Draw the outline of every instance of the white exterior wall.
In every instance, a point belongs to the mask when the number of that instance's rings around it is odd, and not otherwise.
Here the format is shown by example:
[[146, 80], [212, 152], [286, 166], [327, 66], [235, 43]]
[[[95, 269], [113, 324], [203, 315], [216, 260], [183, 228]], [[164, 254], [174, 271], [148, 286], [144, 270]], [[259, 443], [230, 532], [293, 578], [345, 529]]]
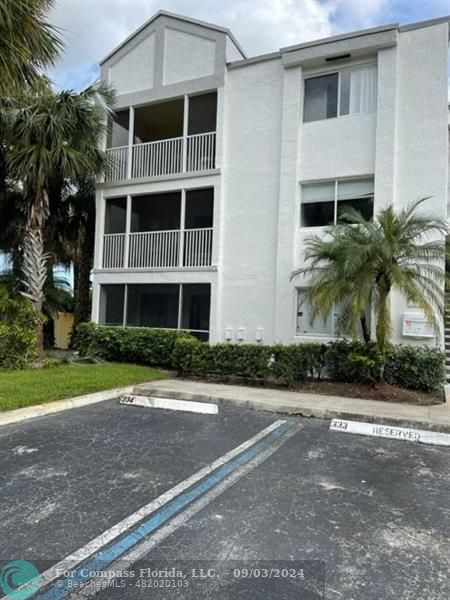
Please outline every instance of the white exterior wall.
[[224, 98], [224, 139], [222, 167], [223, 193], [221, 208], [221, 223], [219, 257], [219, 316], [218, 323], [219, 339], [225, 339], [225, 329], [232, 329], [232, 339], [236, 341], [238, 329], [245, 328], [245, 341], [255, 341], [256, 329], [264, 329], [264, 339], [272, 340], [274, 335], [273, 323], [277, 236], [277, 206], [280, 159], [281, 102], [283, 69], [278, 61], [270, 61], [239, 69], [231, 70], [227, 73]]
[[[447, 116], [447, 74], [448, 24], [430, 27], [401, 33], [398, 49], [398, 105], [396, 151], [395, 205], [399, 208], [425, 197], [432, 197], [422, 209], [445, 220], [448, 174], [448, 142], [447, 133], [444, 123]], [[405, 299], [397, 294], [393, 294], [392, 302], [393, 336], [396, 341], [406, 341], [402, 336], [402, 315], [405, 310], [412, 310], [406, 306]], [[443, 336], [441, 331], [441, 344]]]
[[[99, 285], [106, 283], [211, 283], [211, 341], [255, 341], [262, 338], [263, 343], [305, 341], [318, 338], [295, 335], [296, 289], [302, 282], [290, 282], [290, 273], [301, 265], [305, 238], [321, 228], [300, 228], [301, 183], [352, 177], [375, 176], [375, 213], [393, 201], [398, 210], [419, 197], [434, 196], [431, 206], [438, 216], [446, 216], [448, 173], [447, 78], [448, 22], [404, 30], [393, 27], [368, 35], [346, 39], [283, 51], [274, 55], [242, 61], [242, 54], [232, 39], [221, 33], [201, 30], [201, 25], [187, 25], [183, 43], [211, 50], [209, 58], [197, 53], [198, 71], [185, 70], [182, 56], [172, 47], [170, 57], [171, 81], [164, 76], [164, 28], [174, 27], [173, 20], [164, 17], [160, 24], [152, 24], [156, 41], [153, 89], [119, 97], [119, 106], [128, 106], [201, 91], [218, 90], [216, 171], [201, 177], [176, 176], [99, 189], [97, 201], [97, 242], [95, 260], [93, 318], [98, 319]], [[100, 266], [105, 197], [210, 186], [215, 188], [214, 212], [213, 267], [195, 270], [177, 269], [162, 271], [106, 271]], [[337, 54], [352, 50], [352, 59], [344, 64], [376, 62], [378, 66], [377, 111], [303, 123], [303, 79], [305, 75], [339, 70], [324, 63], [327, 47]], [[408, 309], [402, 299], [392, 295], [394, 342], [421, 343], [425, 341], [403, 338], [401, 332], [403, 313]], [[124, 48], [111, 61], [127, 55]], [[227, 66], [229, 59], [241, 61]]]

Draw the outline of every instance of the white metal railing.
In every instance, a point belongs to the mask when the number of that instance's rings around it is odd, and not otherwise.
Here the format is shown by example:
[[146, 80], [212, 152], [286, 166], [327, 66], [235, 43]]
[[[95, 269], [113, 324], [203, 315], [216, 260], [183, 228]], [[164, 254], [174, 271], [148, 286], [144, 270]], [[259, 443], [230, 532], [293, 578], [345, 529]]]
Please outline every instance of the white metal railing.
[[128, 240], [126, 234], [105, 234], [103, 246], [103, 269], [119, 269], [123, 268], [140, 269], [187, 267], [204, 267], [212, 265], [212, 246], [213, 228], [200, 228], [198, 229], [155, 231], [147, 232], [134, 232], [128, 234]]
[[105, 178], [108, 181], [127, 179], [130, 175], [132, 179], [154, 177], [189, 172], [210, 170], [215, 168], [216, 132], [204, 133], [151, 142], [136, 144], [131, 147], [131, 171], [128, 170], [128, 164], [129, 146], [106, 149], [112, 164]]
[[103, 242], [103, 268], [124, 268], [124, 262], [125, 240], [126, 234], [122, 233], [117, 234], [105, 234]]
[[157, 176], [181, 173], [183, 168], [183, 137], [179, 137], [170, 139], [134, 145], [132, 149], [132, 178], [156, 177]]
[[122, 180], [128, 177], [127, 169], [128, 161], [128, 146], [122, 146], [120, 147], [110, 148], [106, 151], [109, 158], [111, 162], [111, 164], [105, 177], [105, 181]]
[[202, 228], [200, 229], [189, 229], [184, 231], [184, 258], [183, 263], [185, 267], [210, 266], [212, 257], [212, 242], [213, 228]]
[[189, 135], [187, 139], [187, 160], [186, 171], [201, 171], [213, 169], [215, 168], [215, 156], [216, 136], [216, 132], [211, 132], [193, 135]]
[[156, 268], [175, 267], [179, 265], [180, 230], [171, 230], [169, 231], [160, 231], [148, 232], [130, 233], [128, 268]]

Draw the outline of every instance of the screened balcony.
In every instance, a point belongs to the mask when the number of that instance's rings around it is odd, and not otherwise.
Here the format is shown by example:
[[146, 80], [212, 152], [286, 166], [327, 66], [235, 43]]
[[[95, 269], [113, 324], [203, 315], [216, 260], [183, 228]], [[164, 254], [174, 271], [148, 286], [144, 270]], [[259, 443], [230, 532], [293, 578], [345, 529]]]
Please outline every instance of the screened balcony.
[[102, 269], [154, 269], [207, 267], [212, 265], [213, 218], [214, 188], [201, 188], [201, 189], [136, 196], [115, 198], [106, 200], [103, 246]]
[[202, 340], [208, 340], [210, 325], [210, 309], [211, 295], [210, 284], [107, 284], [101, 286], [99, 322], [104, 325], [115, 326], [153, 327], [188, 331], [193, 335]]
[[107, 145], [107, 152], [111, 160], [111, 166], [105, 181], [149, 178], [176, 174], [211, 170], [215, 168], [217, 92], [194, 96], [181, 98], [140, 107], [117, 111], [114, 118], [109, 122]]

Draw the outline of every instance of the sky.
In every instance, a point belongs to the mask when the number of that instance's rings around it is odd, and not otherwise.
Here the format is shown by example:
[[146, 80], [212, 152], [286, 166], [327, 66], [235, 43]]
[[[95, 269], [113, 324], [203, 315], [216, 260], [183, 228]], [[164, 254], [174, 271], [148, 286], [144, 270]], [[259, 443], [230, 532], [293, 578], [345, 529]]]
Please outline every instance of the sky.
[[281, 47], [337, 34], [390, 23], [408, 23], [450, 15], [450, 0], [56, 0], [49, 20], [58, 27], [65, 43], [65, 50], [59, 61], [49, 73], [58, 88], [80, 90], [96, 79], [98, 72], [98, 62], [125, 38], [159, 10], [165, 10], [206, 21], [229, 28], [249, 56], [276, 51]]

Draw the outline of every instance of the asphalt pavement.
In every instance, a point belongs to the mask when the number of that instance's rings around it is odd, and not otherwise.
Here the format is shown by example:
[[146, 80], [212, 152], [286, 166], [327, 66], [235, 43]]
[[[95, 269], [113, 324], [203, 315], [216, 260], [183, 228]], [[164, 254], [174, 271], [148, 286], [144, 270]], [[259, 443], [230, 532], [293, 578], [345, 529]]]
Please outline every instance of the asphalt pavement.
[[450, 596], [450, 449], [330, 432], [326, 421], [283, 417], [275, 414], [221, 406], [217, 416], [122, 406], [115, 400], [0, 428], [0, 568], [15, 560], [32, 562], [47, 581], [32, 597], [50, 599], [73, 597], [126, 600], [136, 598], [189, 599], [230, 599], [375, 600], [447, 600]]

